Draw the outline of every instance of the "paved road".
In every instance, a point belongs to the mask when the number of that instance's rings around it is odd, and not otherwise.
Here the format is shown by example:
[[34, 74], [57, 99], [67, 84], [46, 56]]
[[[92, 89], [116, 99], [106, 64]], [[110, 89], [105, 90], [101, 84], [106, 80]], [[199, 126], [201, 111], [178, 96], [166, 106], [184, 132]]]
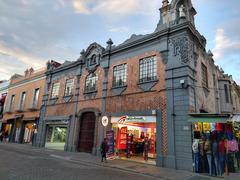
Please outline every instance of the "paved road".
[[132, 180], [150, 180], [157, 179], [152, 177], [148, 176], [115, 169], [84, 163], [76, 163], [62, 159], [57, 156], [48, 154], [43, 151], [35, 150], [27, 151], [24, 149], [15, 148], [7, 146], [0, 145], [0, 180], [96, 180], [121, 180], [125, 179]]

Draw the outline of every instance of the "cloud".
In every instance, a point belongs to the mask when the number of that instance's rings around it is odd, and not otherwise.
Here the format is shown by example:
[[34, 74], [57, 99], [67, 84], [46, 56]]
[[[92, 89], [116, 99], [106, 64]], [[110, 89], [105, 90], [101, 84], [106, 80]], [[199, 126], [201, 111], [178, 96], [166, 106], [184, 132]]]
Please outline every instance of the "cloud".
[[105, 1], [99, 0], [91, 0], [87, 1], [83, 0], [73, 0], [72, 3], [72, 8], [73, 6], [75, 12], [77, 13], [84, 14], [102, 14], [106, 15], [106, 14], [111, 16], [114, 15], [123, 15], [125, 16], [131, 14], [146, 14], [156, 9], [152, 7], [156, 7], [159, 8], [161, 4], [160, 4], [158, 0], [152, 0], [151, 3], [146, 3], [146, 1], [144, 0], [103, 0]]
[[225, 26], [217, 29], [215, 37], [215, 46], [213, 50], [214, 58], [216, 60], [216, 64], [217, 64], [224, 69], [225, 73], [232, 75], [234, 80], [239, 84], [240, 84], [240, 74], [239, 70], [240, 64], [240, 53], [239, 55], [240, 49], [240, 42], [239, 33], [237, 33], [235, 28], [238, 28], [234, 25], [230, 25], [234, 22], [227, 22], [229, 23], [225, 23]]
[[226, 37], [225, 30], [221, 28], [219, 28], [218, 30], [217, 28], [215, 39], [215, 46], [213, 50], [213, 53], [216, 60], [218, 60], [224, 57], [225, 56], [230, 54], [230, 52], [235, 51], [239, 51], [240, 49], [240, 41], [238, 40], [233, 39], [227, 36]]
[[76, 13], [86, 14], [90, 14], [91, 8], [90, 10], [87, 6], [87, 4], [88, 3], [84, 2], [84, 0], [74, 0], [72, 3], [74, 9]]
[[[73, 36], [72, 29], [76, 23], [73, 19], [67, 5], [66, 0], [46, 1], [22, 0], [16, 1], [15, 5], [13, 1], [0, 1], [0, 22], [1, 26], [0, 31], [0, 60], [1, 64], [0, 69], [0, 78], [6, 78], [15, 73], [22, 73], [27, 68], [32, 67], [36, 69], [44, 66], [47, 60], [52, 59], [62, 62], [65, 60], [76, 60], [79, 55], [78, 50], [71, 47], [71, 43], [66, 43], [69, 39], [69, 35]], [[65, 11], [59, 11], [60, 8], [65, 9]]]
[[112, 27], [108, 29], [109, 32], [116, 33], [124, 33], [129, 32], [129, 28], [124, 26], [120, 27]]

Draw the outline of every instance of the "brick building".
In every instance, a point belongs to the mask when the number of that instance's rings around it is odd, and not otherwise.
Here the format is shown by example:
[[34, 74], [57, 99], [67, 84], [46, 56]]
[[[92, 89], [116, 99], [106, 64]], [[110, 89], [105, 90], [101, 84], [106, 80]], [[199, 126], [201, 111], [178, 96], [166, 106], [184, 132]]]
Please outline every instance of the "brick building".
[[[55, 69], [49, 62], [46, 77], [46, 88], [44, 92], [43, 100], [38, 127], [37, 146], [46, 147], [99, 154], [98, 147], [110, 129], [115, 132], [114, 139], [116, 144], [117, 156], [122, 157], [128, 150], [128, 140], [132, 142], [129, 147], [134, 147], [129, 156], [140, 159], [144, 150], [143, 142], [147, 137], [150, 143], [148, 155], [158, 166], [192, 170], [192, 124], [189, 120], [192, 114], [199, 119], [198, 114], [203, 112], [209, 113], [229, 115], [240, 111], [239, 102], [239, 86], [214, 63], [212, 52], [206, 52], [206, 40], [196, 29], [194, 22], [195, 10], [190, 0], [174, 0], [169, 4], [168, 0], [163, 0], [163, 4], [160, 10], [160, 20], [155, 31], [151, 34], [145, 35], [133, 35], [127, 40], [118, 46], [114, 46], [110, 38], [105, 48], [95, 42], [81, 52], [79, 59], [73, 62], [66, 62]], [[234, 101], [230, 99], [234, 95]]]
[[46, 68], [36, 71], [31, 68], [26, 70], [24, 75], [20, 75], [16, 74], [11, 77], [9, 86], [8, 93], [5, 104], [5, 109], [4, 109], [2, 129], [3, 131], [8, 132], [9, 140], [10, 142], [25, 143], [32, 143], [33, 134], [36, 127], [39, 115], [42, 99], [45, 86], [46, 76], [45, 77]]

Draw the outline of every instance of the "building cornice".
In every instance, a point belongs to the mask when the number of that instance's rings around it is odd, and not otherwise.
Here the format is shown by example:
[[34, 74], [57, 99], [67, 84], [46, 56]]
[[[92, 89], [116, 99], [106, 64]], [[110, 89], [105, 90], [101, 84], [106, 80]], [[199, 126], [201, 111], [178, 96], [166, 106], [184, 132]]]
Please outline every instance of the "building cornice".
[[10, 90], [11, 89], [22, 86], [23, 85], [29, 84], [30, 83], [35, 82], [39, 80], [41, 80], [47, 77], [46, 76], [45, 74], [41, 74], [41, 75], [36, 76], [29, 79], [25, 79], [21, 81], [17, 82], [13, 84], [10, 84], [8, 89]]

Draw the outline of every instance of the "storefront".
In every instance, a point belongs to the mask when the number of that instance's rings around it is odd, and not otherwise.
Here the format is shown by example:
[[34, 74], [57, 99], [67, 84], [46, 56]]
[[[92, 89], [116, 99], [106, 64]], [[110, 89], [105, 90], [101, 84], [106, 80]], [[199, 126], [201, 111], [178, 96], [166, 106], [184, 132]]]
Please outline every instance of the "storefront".
[[193, 141], [192, 139], [193, 160], [194, 168], [195, 172], [202, 173], [208, 173], [211, 175], [220, 175], [231, 173], [238, 172], [240, 167], [239, 160], [239, 145], [240, 141], [239, 134], [240, 131], [239, 126], [234, 125], [234, 123], [229, 119], [231, 119], [230, 115], [222, 115], [200, 114], [192, 114], [190, 120], [188, 120], [192, 123]]
[[13, 130], [14, 120], [9, 120], [7, 121], [3, 121], [2, 124], [2, 131], [4, 132], [5, 140], [8, 141], [9, 141], [11, 136], [13, 132], [12, 133]]
[[65, 142], [66, 142], [67, 130], [68, 129], [66, 124], [55, 124], [57, 125], [52, 124], [48, 124], [47, 126], [46, 135], [46, 140], [45, 147], [51, 149], [64, 150]]
[[120, 117], [111, 117], [112, 129], [114, 132], [114, 142], [115, 156], [116, 158], [127, 159], [142, 162], [146, 162], [152, 164], [156, 164], [156, 116], [124, 116]]
[[24, 118], [22, 121], [22, 126], [20, 138], [20, 143], [24, 143], [29, 144], [33, 143], [35, 134], [37, 133], [37, 118]]

